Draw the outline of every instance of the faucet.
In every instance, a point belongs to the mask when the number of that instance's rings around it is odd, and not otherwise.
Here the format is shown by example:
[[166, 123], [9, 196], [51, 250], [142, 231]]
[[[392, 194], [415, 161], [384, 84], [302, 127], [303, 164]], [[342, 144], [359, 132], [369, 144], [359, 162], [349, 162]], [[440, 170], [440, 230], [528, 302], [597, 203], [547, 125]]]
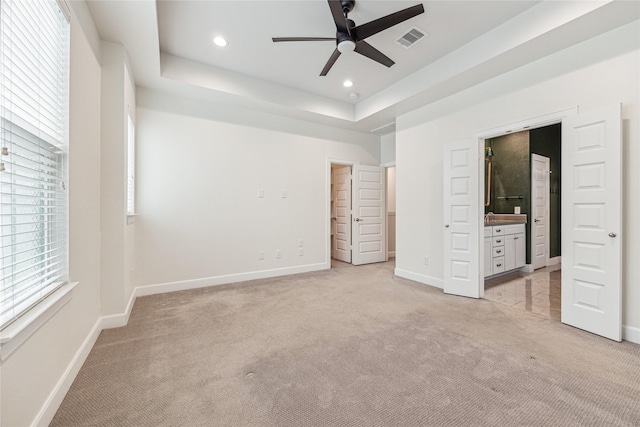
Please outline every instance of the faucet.
[[490, 212], [485, 215], [484, 220], [485, 224], [489, 223], [489, 222], [493, 221], [495, 216], [493, 212]]

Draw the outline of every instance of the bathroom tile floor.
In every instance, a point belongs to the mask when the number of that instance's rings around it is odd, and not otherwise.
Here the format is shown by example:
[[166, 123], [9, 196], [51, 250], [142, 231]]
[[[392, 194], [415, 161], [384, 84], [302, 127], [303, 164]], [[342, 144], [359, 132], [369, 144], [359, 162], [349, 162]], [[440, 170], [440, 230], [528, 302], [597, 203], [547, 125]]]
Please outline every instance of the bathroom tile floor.
[[553, 319], [560, 320], [561, 298], [561, 265], [556, 265], [539, 269], [531, 273], [523, 273], [517, 272], [496, 278], [485, 280], [485, 291], [484, 298], [499, 303], [521, 308], [530, 312]]

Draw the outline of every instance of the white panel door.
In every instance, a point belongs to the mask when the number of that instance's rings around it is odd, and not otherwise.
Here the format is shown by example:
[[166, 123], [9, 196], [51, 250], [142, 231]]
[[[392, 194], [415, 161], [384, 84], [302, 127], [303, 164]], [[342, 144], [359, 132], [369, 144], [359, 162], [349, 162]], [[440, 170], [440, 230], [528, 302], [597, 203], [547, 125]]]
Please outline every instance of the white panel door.
[[332, 253], [333, 258], [344, 262], [351, 263], [351, 168], [347, 166], [332, 168], [332, 175], [334, 210], [333, 218], [334, 222], [334, 229]]
[[[452, 294], [476, 298], [481, 296], [481, 290], [479, 256], [481, 252], [479, 237], [481, 220], [479, 216], [480, 195], [479, 188], [483, 183], [478, 180], [480, 156], [478, 142], [469, 140], [451, 143], [445, 145], [444, 163], [444, 292]], [[483, 256], [492, 256], [490, 253]]]
[[531, 247], [531, 259], [532, 267], [535, 269], [547, 266], [549, 241], [549, 181], [548, 177], [550, 166], [550, 158], [535, 154], [532, 154], [531, 162], [532, 184], [532, 205], [531, 238], [532, 242]]
[[385, 176], [385, 167], [373, 166], [353, 165], [353, 195], [352, 199], [353, 213], [352, 227], [353, 249], [353, 264], [358, 265], [386, 261], [386, 241], [385, 224], [386, 208], [385, 203], [386, 199], [385, 192], [386, 187]]
[[562, 322], [617, 341], [621, 341], [621, 248], [622, 244], [621, 213], [621, 106], [615, 106], [569, 117], [562, 121], [562, 290], [561, 297], [562, 303], [561, 318]]

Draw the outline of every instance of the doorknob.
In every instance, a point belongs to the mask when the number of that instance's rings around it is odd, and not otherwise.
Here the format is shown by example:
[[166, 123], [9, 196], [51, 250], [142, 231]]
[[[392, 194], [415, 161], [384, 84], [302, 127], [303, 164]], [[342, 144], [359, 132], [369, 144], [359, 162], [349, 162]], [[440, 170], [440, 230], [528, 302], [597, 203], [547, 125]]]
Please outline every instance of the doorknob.
[[616, 233], [612, 232], [611, 232], [607, 235], [610, 237], [614, 238], [618, 235]]

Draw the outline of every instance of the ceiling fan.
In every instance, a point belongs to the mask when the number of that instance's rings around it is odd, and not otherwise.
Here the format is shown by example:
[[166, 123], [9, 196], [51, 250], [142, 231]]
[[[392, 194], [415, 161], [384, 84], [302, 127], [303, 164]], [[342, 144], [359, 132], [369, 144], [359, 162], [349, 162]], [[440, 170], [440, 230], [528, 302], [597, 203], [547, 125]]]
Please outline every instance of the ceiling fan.
[[326, 76], [331, 68], [342, 53], [354, 51], [390, 68], [394, 63], [392, 60], [364, 40], [369, 37], [425, 12], [422, 4], [410, 7], [364, 24], [356, 26], [355, 22], [348, 18], [348, 14], [352, 11], [355, 5], [355, 0], [327, 0], [336, 26], [336, 38], [312, 37], [272, 37], [273, 42], [320, 41], [336, 41], [336, 48], [321, 72], [320, 76]]

